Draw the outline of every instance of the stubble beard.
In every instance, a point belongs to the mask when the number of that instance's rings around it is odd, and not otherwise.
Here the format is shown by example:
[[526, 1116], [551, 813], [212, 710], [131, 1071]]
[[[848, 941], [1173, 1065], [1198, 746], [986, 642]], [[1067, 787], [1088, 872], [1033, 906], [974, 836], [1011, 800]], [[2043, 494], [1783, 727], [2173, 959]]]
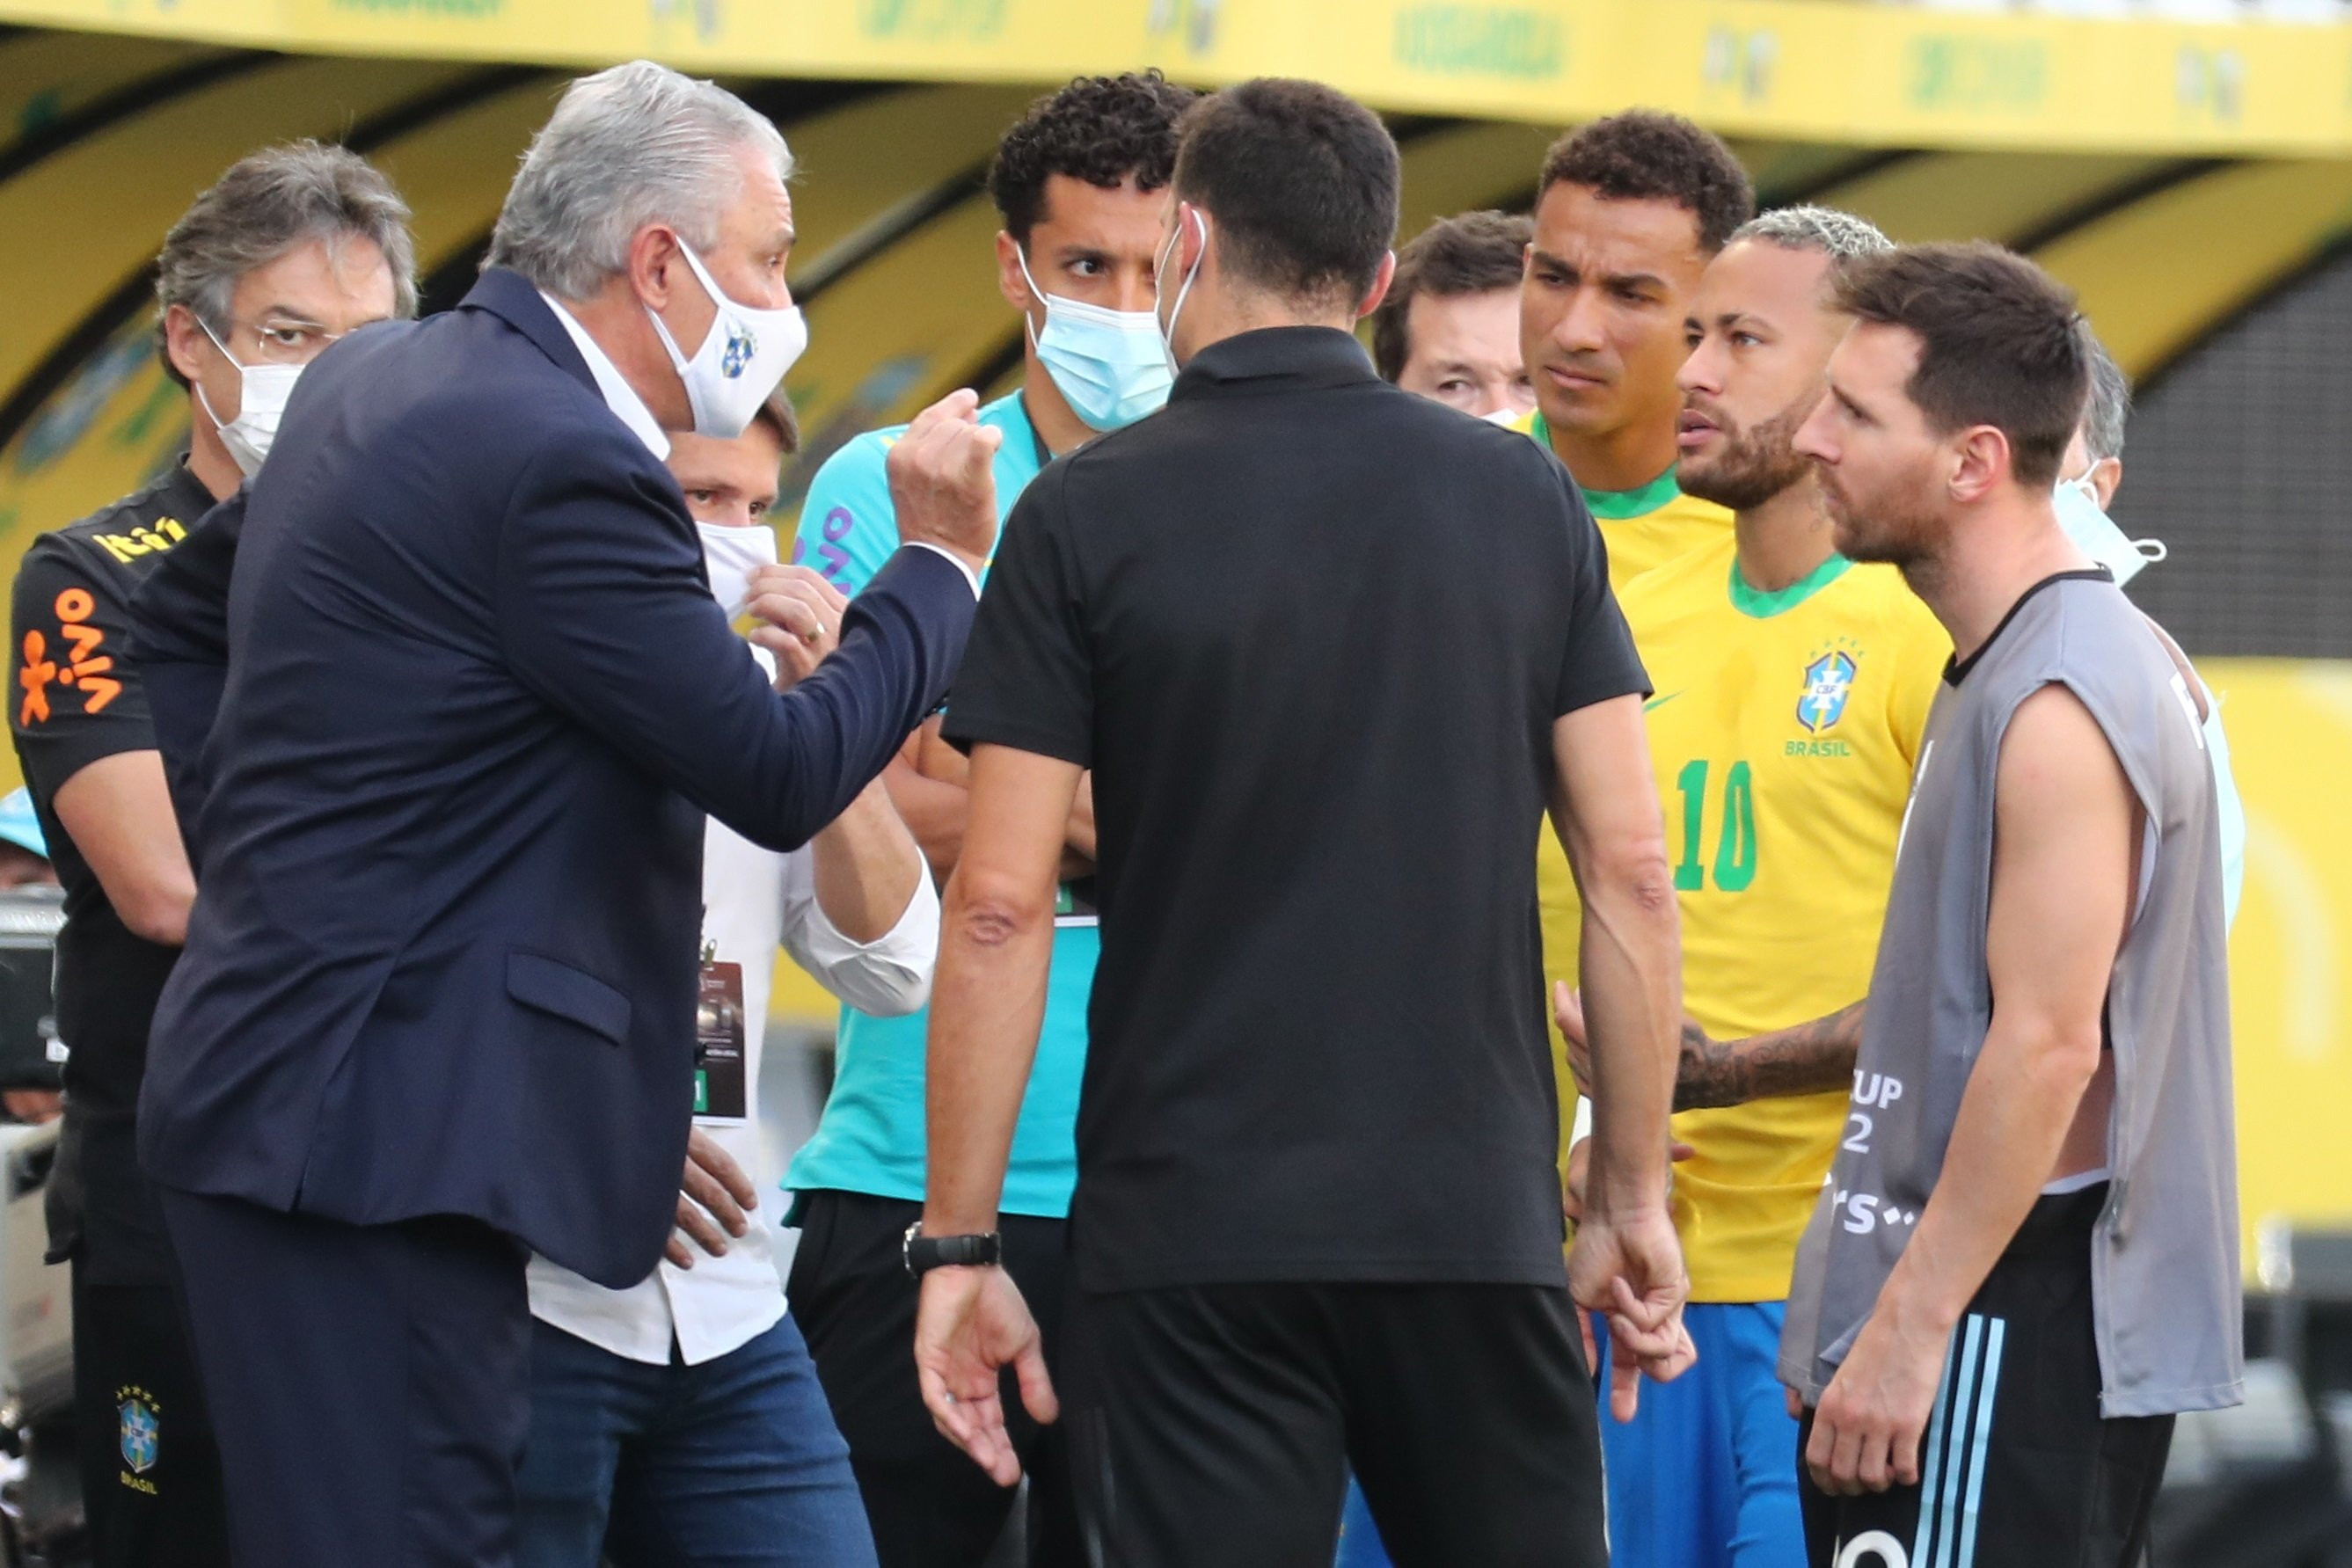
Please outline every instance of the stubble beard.
[[1891, 564], [1907, 574], [1939, 559], [1948, 530], [1944, 518], [1892, 486], [1880, 495], [1856, 499], [1839, 487], [1830, 476], [1822, 476], [1823, 497], [1833, 526], [1833, 542], [1838, 551], [1855, 562]]
[[1726, 431], [1723, 450], [1710, 462], [1696, 467], [1685, 462], [1677, 472], [1677, 484], [1684, 492], [1738, 512], [1759, 507], [1802, 481], [1811, 470], [1810, 461], [1794, 450], [1794, 437], [1817, 400], [1810, 395], [1748, 430]]

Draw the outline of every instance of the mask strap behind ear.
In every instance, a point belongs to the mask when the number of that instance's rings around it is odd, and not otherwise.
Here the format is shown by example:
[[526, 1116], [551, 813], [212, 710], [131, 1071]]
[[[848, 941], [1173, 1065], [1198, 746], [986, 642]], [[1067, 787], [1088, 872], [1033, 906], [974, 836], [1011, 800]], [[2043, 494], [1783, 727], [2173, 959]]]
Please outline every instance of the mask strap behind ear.
[[[1016, 257], [1034, 302], [1046, 310], [1050, 318], [1051, 307], [1048, 296], [1039, 287], [1029, 269], [1024, 246], [1016, 240]], [[1038, 329], [1025, 308], [1023, 312], [1026, 337], [1032, 350], [1038, 347]]]

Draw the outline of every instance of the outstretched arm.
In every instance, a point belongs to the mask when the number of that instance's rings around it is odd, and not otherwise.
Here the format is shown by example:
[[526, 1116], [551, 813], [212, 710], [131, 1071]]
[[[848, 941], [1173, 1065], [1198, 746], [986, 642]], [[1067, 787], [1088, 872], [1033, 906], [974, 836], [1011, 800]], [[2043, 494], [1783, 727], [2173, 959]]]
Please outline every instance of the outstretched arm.
[[[1674, 1109], [1677, 1112], [1737, 1105], [1761, 1099], [1817, 1093], [1847, 1088], [1859, 1050], [1867, 1002], [1866, 998], [1831, 1014], [1779, 1030], [1731, 1040], [1715, 1040], [1687, 1016], [1680, 1026]], [[1562, 986], [1555, 997], [1556, 1017], [1568, 1045], [1570, 1063], [1579, 1083], [1591, 1082], [1591, 1066], [1581, 995]]]
[[[705, 587], [693, 537], [674, 485], [626, 453], [554, 444], [526, 464], [500, 535], [495, 612], [507, 664], [546, 700], [640, 760], [710, 814], [767, 848], [795, 849], [849, 805], [943, 693], [974, 613], [971, 564], [996, 528], [991, 462], [1001, 433], [973, 424], [970, 393], [959, 393], [925, 412], [889, 455], [889, 475], [905, 547], [847, 609], [839, 646], [815, 673], [782, 695], [772, 690]], [[915, 545], [979, 540], [963, 557]], [[762, 628], [756, 641], [788, 634]]]

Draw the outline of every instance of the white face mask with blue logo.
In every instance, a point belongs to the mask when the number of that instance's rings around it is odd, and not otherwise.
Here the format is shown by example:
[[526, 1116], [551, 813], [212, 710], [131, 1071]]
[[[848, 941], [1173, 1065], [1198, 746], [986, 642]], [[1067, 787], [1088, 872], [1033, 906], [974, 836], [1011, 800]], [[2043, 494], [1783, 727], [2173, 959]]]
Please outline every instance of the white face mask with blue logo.
[[2098, 502], [2096, 489], [2087, 474], [2076, 479], [2061, 479], [2054, 487], [2053, 504], [2058, 522], [2071, 541], [2113, 575], [2118, 587], [2127, 582], [2147, 566], [2165, 560], [2169, 549], [2159, 539], [2131, 540], [2105, 513]]
[[659, 315], [646, 308], [687, 392], [697, 434], [730, 440], [741, 436], [808, 343], [808, 328], [798, 306], [772, 309], [745, 306], [730, 298], [719, 288], [694, 250], [680, 239], [679, 249], [715, 307], [714, 319], [695, 355], [685, 356]]
[[1164, 405], [1172, 380], [1154, 311], [1124, 312], [1047, 293], [1039, 288], [1022, 253], [1015, 250], [1031, 293], [1045, 305], [1046, 319], [1043, 329], [1029, 326], [1031, 340], [1054, 384], [1083, 423], [1100, 433], [1123, 428]]

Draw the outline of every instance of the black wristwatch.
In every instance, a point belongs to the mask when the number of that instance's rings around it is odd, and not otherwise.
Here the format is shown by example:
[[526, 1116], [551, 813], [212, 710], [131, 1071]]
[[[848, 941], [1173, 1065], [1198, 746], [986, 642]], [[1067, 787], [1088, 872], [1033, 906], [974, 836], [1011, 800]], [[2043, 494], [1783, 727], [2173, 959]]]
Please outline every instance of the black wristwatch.
[[903, 1245], [904, 1262], [908, 1274], [918, 1279], [931, 1269], [946, 1266], [996, 1266], [1002, 1261], [1002, 1234], [995, 1232], [935, 1238], [923, 1235], [919, 1219], [906, 1229]]

